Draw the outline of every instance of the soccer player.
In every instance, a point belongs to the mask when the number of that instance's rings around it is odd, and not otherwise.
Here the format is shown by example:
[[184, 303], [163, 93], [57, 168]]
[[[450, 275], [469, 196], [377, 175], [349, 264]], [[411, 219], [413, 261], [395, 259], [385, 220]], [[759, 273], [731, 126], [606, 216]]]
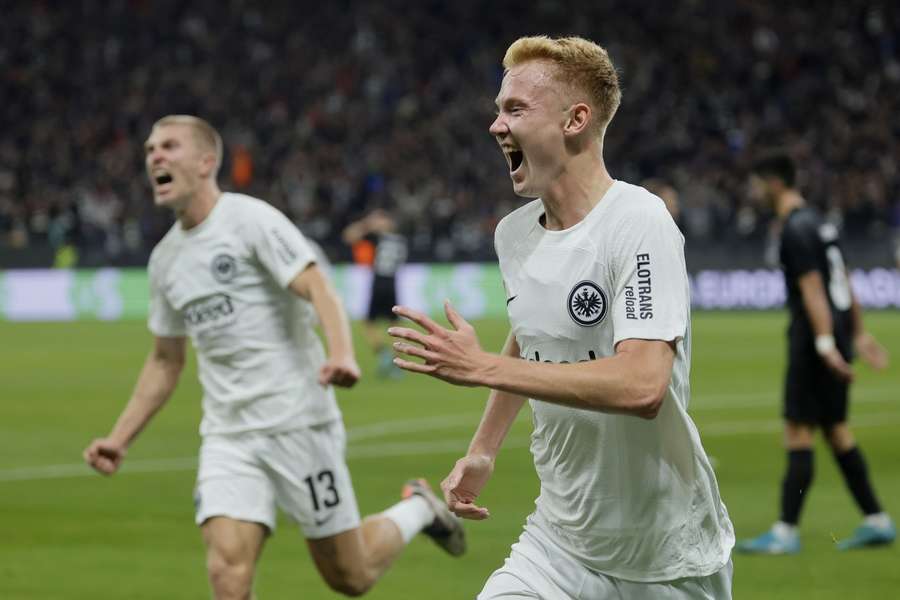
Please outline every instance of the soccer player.
[[388, 346], [384, 336], [384, 322], [397, 320], [391, 309], [397, 304], [396, 285], [397, 272], [407, 258], [408, 250], [406, 238], [398, 230], [396, 219], [385, 209], [376, 209], [361, 219], [350, 224], [343, 231], [343, 240], [354, 249], [354, 254], [358, 261], [371, 266], [373, 274], [371, 293], [365, 328], [367, 340], [377, 356], [378, 362], [377, 373], [383, 377], [395, 377], [402, 373], [393, 363], [394, 354]]
[[479, 599], [645, 598], [731, 599], [733, 529], [696, 427], [689, 416], [690, 306], [682, 237], [661, 200], [640, 187], [611, 178], [602, 155], [604, 133], [621, 100], [617, 73], [605, 49], [582, 38], [524, 37], [512, 43], [503, 59], [505, 71], [497, 100], [497, 118], [489, 128], [507, 159], [513, 189], [518, 195], [535, 199], [509, 214], [496, 227], [495, 244], [506, 293], [511, 331], [501, 356], [482, 350], [475, 331], [447, 302], [449, 329], [404, 306], [394, 310], [424, 328], [393, 327], [399, 367], [456, 384], [491, 388], [487, 406], [467, 452], [441, 484], [449, 506], [459, 517], [487, 519], [490, 511], [475, 502], [491, 476], [502, 441], [527, 398], [533, 413], [532, 452], [541, 487], [535, 508], [504, 565], [490, 576]]
[[[460, 522], [422, 479], [406, 483], [404, 501], [361, 521], [345, 458], [345, 431], [332, 386], [351, 387], [359, 377], [348, 322], [336, 292], [316, 264], [311, 246], [283, 214], [259, 199], [220, 191], [215, 180], [222, 158], [222, 139], [208, 123], [194, 116], [175, 115], [159, 119], [146, 142], [146, 165], [156, 204], [173, 210], [178, 220], [154, 250], [149, 261], [150, 299], [149, 328], [156, 338], [131, 397], [108, 436], [92, 441], [83, 453], [87, 462], [102, 474], [112, 474], [120, 467], [127, 449], [174, 391], [185, 361], [186, 336], [190, 336], [197, 353], [203, 396], [202, 441], [195, 494], [196, 518], [207, 547], [207, 572], [216, 599], [250, 598], [255, 567], [267, 535], [274, 531], [276, 504], [299, 523], [318, 571], [333, 590], [359, 596], [372, 586], [416, 532], [425, 531], [453, 556], [464, 552], [465, 542]], [[321, 324], [329, 348], [326, 356], [314, 330], [316, 318]]]
[[848, 386], [854, 375], [850, 365], [854, 349], [872, 368], [881, 369], [887, 365], [887, 353], [863, 327], [861, 310], [850, 285], [836, 227], [824, 221], [818, 211], [808, 205], [795, 186], [796, 170], [793, 161], [785, 154], [778, 153], [763, 157], [754, 167], [750, 185], [755, 195], [766, 200], [774, 210], [781, 228], [780, 259], [787, 289], [790, 320], [788, 335], [788, 364], [784, 390], [784, 409], [787, 468], [782, 483], [780, 520], [767, 532], [737, 545], [740, 552], [786, 554], [800, 552], [800, 543], [797, 529], [802, 507], [813, 478], [813, 442], [816, 429], [821, 428], [848, 487], [865, 518], [851, 537], [838, 543], [838, 548], [843, 550], [892, 542], [896, 536], [895, 526], [878, 501], [869, 478], [866, 462], [848, 425]]

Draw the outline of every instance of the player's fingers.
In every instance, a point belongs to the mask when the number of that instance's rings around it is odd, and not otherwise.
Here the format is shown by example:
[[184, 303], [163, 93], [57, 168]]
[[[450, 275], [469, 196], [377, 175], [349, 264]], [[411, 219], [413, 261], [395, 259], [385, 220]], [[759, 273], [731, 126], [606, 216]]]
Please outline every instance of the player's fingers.
[[439, 361], [439, 355], [436, 353], [421, 347], [410, 344], [399, 342], [394, 342], [393, 347], [396, 351], [409, 356], [413, 356], [424, 359], [429, 362], [433, 363]]
[[394, 364], [401, 369], [413, 372], [427, 374], [431, 374], [437, 369], [436, 365], [421, 364], [403, 359], [399, 357], [395, 357], [393, 361]]
[[97, 451], [95, 442], [92, 442], [83, 452], [83, 457], [87, 462], [91, 462], [97, 454]]
[[325, 365], [320, 368], [318, 378], [318, 383], [323, 386], [330, 384], [331, 374], [331, 368], [329, 365]]
[[450, 322], [457, 331], [471, 328], [471, 326], [456, 310], [452, 305], [449, 299], [444, 302], [445, 313], [449, 322]]
[[419, 331], [403, 327], [392, 327], [388, 329], [388, 334], [396, 338], [400, 338], [420, 344], [423, 346], [428, 346], [428, 336]]
[[430, 333], [445, 337], [447, 333], [445, 329], [438, 324], [423, 313], [404, 306], [396, 306], [392, 309], [394, 314], [412, 321], [420, 326]]
[[451, 504], [448, 504], [448, 508], [455, 514], [461, 518], [473, 520], [483, 520], [489, 517], [489, 511], [485, 508], [471, 503], [455, 502]]
[[114, 462], [108, 458], [102, 457], [98, 457], [94, 462], [94, 468], [103, 474], [107, 475], [112, 474], [116, 470], [116, 466]]

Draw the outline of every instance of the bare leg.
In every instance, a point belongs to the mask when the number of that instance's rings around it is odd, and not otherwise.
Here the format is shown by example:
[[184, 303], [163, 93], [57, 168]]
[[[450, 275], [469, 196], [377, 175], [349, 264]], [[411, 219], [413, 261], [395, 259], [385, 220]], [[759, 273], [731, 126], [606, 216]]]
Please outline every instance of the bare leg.
[[328, 585], [334, 590], [349, 596], [360, 596], [370, 589], [374, 584], [386, 571], [406, 545], [397, 526], [389, 519], [380, 514], [366, 517], [360, 527], [326, 538], [306, 540], [316, 566]]
[[252, 586], [256, 563], [261, 553], [267, 531], [266, 527], [258, 523], [237, 520], [225, 517], [213, 517], [203, 523], [201, 530], [207, 549], [207, 564], [208, 576], [215, 600], [252, 600]]

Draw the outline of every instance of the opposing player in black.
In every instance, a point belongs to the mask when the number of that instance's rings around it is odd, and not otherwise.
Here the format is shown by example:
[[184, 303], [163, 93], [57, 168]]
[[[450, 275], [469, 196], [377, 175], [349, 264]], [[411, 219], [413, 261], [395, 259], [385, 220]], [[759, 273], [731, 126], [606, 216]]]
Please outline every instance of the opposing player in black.
[[882, 369], [887, 365], [887, 353], [863, 327], [861, 309], [852, 291], [840, 246], [837, 228], [824, 220], [818, 211], [807, 205], [795, 187], [796, 170], [793, 161], [785, 154], [773, 154], [760, 160], [754, 167], [751, 185], [757, 195], [765, 198], [775, 212], [781, 228], [780, 259], [785, 278], [791, 320], [788, 333], [788, 366], [784, 390], [785, 435], [788, 463], [782, 486], [780, 519], [768, 532], [737, 544], [737, 551], [786, 555], [800, 551], [800, 544], [797, 530], [801, 509], [813, 478], [813, 441], [815, 429], [821, 427], [849, 489], [866, 519], [849, 538], [838, 543], [841, 550], [893, 542], [896, 536], [895, 525], [879, 504], [869, 478], [866, 463], [847, 423], [848, 387], [854, 375], [850, 364], [855, 351], [873, 368]]
[[366, 336], [370, 345], [378, 358], [378, 375], [385, 377], [397, 377], [403, 373], [393, 365], [393, 352], [388, 347], [384, 332], [384, 321], [392, 322], [397, 320], [391, 309], [397, 304], [396, 281], [397, 271], [407, 261], [408, 249], [406, 238], [400, 232], [395, 218], [385, 209], [375, 209], [364, 217], [346, 227], [343, 233], [343, 240], [354, 249], [357, 261], [371, 266], [373, 273], [371, 296], [366, 321]]

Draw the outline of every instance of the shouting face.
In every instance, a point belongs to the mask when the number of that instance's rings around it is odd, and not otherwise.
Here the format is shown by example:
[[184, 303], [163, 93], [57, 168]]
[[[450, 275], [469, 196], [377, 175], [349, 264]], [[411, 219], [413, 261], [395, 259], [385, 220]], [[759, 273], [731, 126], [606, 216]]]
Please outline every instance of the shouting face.
[[497, 116], [489, 130], [497, 141], [506, 158], [515, 194], [526, 197], [537, 197], [542, 195], [548, 187], [564, 170], [567, 153], [564, 129], [568, 119], [569, 108], [559, 82], [554, 76], [555, 67], [546, 61], [530, 61], [509, 69], [505, 74], [496, 100]]
[[203, 181], [211, 175], [215, 167], [215, 151], [200, 144], [190, 125], [182, 124], [166, 124], [154, 127], [145, 144], [145, 164], [152, 187], [156, 204], [177, 210], [183, 209], [197, 191]]

